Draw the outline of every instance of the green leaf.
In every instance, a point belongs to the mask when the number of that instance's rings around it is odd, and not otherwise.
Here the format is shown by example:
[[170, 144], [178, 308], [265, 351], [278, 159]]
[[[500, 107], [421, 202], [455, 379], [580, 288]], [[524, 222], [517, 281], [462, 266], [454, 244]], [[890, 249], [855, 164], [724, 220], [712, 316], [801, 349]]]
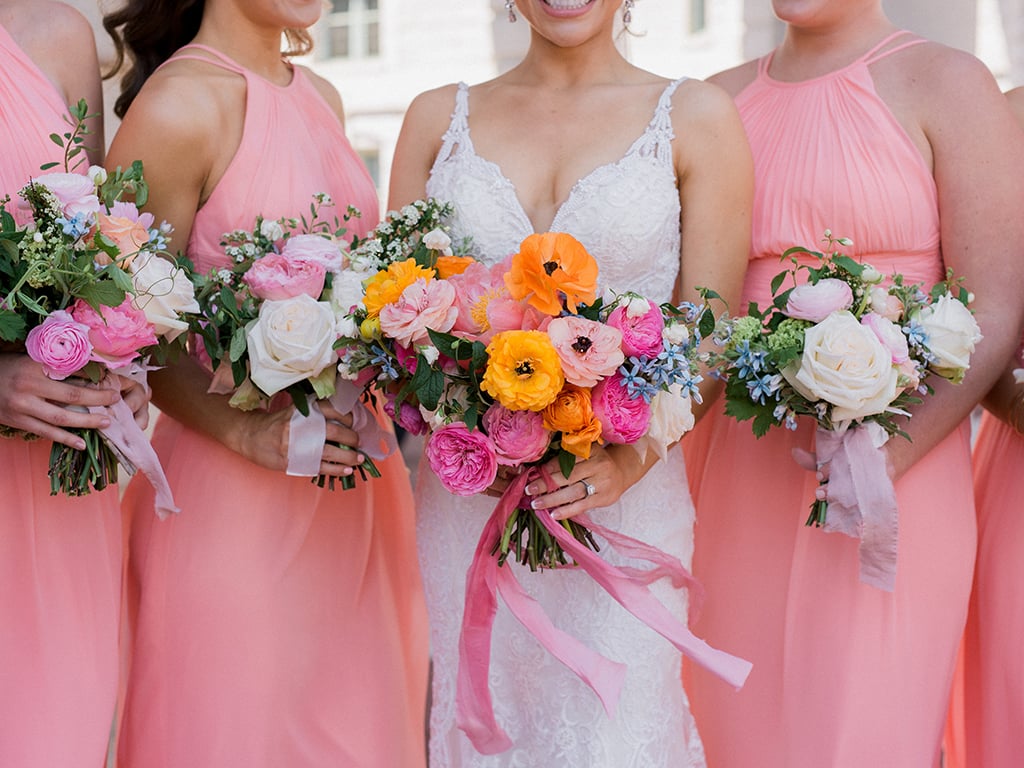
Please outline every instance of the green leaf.
[[0, 340], [7, 342], [14, 342], [24, 339], [27, 331], [27, 325], [24, 319], [14, 311], [8, 310], [2, 310], [0, 313]]
[[860, 277], [864, 270], [864, 265], [856, 261], [852, 258], [848, 256], [840, 254], [836, 254], [832, 258], [833, 263], [856, 277]]
[[287, 393], [291, 396], [292, 401], [298, 411], [305, 417], [309, 417], [310, 408], [307, 395], [300, 385], [297, 383], [290, 386], [286, 389]]
[[[424, 368], [428, 373], [423, 384], [416, 388], [415, 391], [417, 398], [424, 407], [431, 411], [435, 410], [443, 393], [444, 387], [444, 377], [443, 373], [424, 366]], [[417, 375], [421, 368], [417, 366]]]
[[12, 240], [5, 238], [0, 238], [0, 250], [11, 262], [15, 262], [19, 260], [19, 252], [17, 244]]
[[240, 326], [236, 328], [232, 334], [229, 349], [229, 360], [233, 363], [241, 360], [245, 353], [247, 348], [247, 341], [245, 328]]
[[772, 295], [776, 294], [779, 290], [786, 278], [791, 273], [787, 272], [783, 272], [776, 275], [771, 281], [771, 291]]
[[559, 467], [561, 472], [565, 478], [568, 478], [572, 471], [577, 460], [577, 456], [563, 449], [560, 449], [558, 457]]
[[763, 410], [756, 415], [752, 426], [753, 432], [756, 438], [763, 437], [776, 422], [771, 411]]
[[40, 171], [45, 171], [55, 167], [59, 165], [60, 163], [56, 161], [45, 163], [40, 166]]
[[101, 306], [117, 307], [125, 300], [126, 292], [111, 281], [104, 280], [85, 285], [80, 288], [78, 296], [99, 312]]
[[457, 359], [455, 350], [460, 339], [450, 334], [439, 332], [428, 328], [428, 334], [431, 341], [441, 354], [453, 359]]
[[480, 415], [478, 405], [475, 402], [467, 407], [464, 416], [464, 420], [468, 429], [471, 431], [477, 429]]
[[[64, 142], [61, 136], [56, 133], [49, 134], [49, 139], [59, 147], [63, 149], [64, 147]], [[58, 162], [53, 165], [59, 164]]]
[[698, 330], [702, 338], [710, 337], [713, 333], [716, 325], [716, 320], [712, 312], [706, 309], [700, 316], [698, 324]]

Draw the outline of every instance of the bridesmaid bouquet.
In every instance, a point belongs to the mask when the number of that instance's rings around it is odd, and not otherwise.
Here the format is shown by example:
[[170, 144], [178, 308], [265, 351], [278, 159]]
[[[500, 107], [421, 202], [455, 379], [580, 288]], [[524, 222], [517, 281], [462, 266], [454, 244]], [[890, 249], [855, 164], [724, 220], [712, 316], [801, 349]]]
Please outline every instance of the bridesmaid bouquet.
[[[148, 192], [138, 161], [128, 169], [109, 173], [94, 165], [84, 174], [69, 171], [41, 173], [20, 190], [19, 196], [31, 212], [31, 223], [19, 228], [7, 207], [11, 200], [0, 201], [0, 340], [39, 362], [49, 378], [115, 388], [111, 373], [143, 379], [149, 358], [161, 364], [181, 346], [187, 323], [183, 316], [198, 309], [188, 279], [165, 255], [170, 226], [153, 227], [153, 217], [122, 198], [129, 196], [144, 205]], [[175, 510], [156, 458], [123, 401], [111, 408], [112, 426], [103, 430], [77, 430], [87, 445], [82, 451], [54, 442], [50, 459], [51, 494], [83, 495], [116, 481], [119, 461], [129, 473], [141, 467], [158, 488], [158, 512]], [[51, 138], [65, 149], [65, 170], [79, 150], [87, 110], [83, 101], [73, 110], [77, 121], [73, 132]]]
[[[243, 410], [269, 407], [274, 396], [286, 392], [297, 409], [291, 424], [288, 475], [311, 477], [321, 487], [335, 488], [335, 478], [318, 475], [325, 435], [325, 420], [315, 402], [328, 398], [342, 413], [353, 413], [353, 427], [365, 437], [366, 460], [358, 469], [363, 480], [380, 475], [371, 457], [383, 458], [395, 448], [392, 442], [385, 450], [378, 445], [389, 437], [374, 428], [376, 422], [337, 388], [338, 358], [335, 343], [341, 333], [339, 323], [345, 313], [334, 300], [334, 286], [345, 272], [344, 223], [360, 213], [350, 207], [342, 220], [321, 221], [321, 208], [334, 206], [328, 194], [317, 194], [309, 206], [309, 217], [272, 219], [257, 216], [253, 229], [228, 232], [221, 243], [232, 265], [202, 274], [189, 265], [200, 309], [191, 326], [214, 373], [209, 392], [231, 395], [230, 405]], [[342, 489], [354, 488], [354, 476], [340, 478]]]
[[[896, 532], [895, 495], [880, 448], [893, 434], [908, 438], [895, 417], [911, 415], [907, 409], [933, 390], [927, 380], [932, 373], [958, 384], [963, 379], [976, 343], [981, 339], [980, 330], [968, 307], [971, 296], [951, 275], [925, 292], [921, 284], [907, 284], [902, 275], [894, 274], [887, 286], [879, 270], [836, 251], [837, 246], [851, 246], [852, 241], [824, 232], [829, 255], [797, 246], [782, 255], [794, 265], [772, 279], [773, 304], [763, 310], [752, 302], [747, 315], [727, 320], [717, 331], [726, 338], [723, 349], [714, 362], [725, 379], [726, 413], [740, 421], [752, 419], [754, 434], [759, 437], [778, 424], [795, 431], [798, 416], [810, 416], [818, 423], [816, 458], [801, 455], [797, 459], [812, 469], [829, 462], [828, 499], [822, 487], [806, 523], [861, 538], [862, 580], [891, 591], [895, 574]], [[809, 257], [816, 266], [800, 261]], [[782, 290], [790, 279], [795, 285]]]

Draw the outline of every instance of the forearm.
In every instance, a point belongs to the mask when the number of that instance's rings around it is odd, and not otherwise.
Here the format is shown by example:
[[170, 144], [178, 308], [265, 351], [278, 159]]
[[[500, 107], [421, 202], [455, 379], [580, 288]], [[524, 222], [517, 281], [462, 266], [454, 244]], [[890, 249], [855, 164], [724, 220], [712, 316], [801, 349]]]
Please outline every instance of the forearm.
[[1018, 383], [1013, 374], [1013, 370], [1020, 367], [1020, 360], [1015, 357], [1009, 366], [1002, 373], [996, 383], [986, 395], [982, 403], [988, 411], [1020, 433], [1024, 434], [1024, 383]]

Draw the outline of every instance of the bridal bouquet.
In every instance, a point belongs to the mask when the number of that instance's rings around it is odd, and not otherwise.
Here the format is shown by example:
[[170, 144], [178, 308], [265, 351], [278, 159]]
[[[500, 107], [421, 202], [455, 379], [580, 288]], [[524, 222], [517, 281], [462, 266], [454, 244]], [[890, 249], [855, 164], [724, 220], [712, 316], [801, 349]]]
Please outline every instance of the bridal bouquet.
[[[907, 409], [932, 391], [927, 379], [933, 374], [959, 384], [968, 368], [970, 356], [982, 334], [968, 307], [970, 293], [949, 276], [926, 292], [921, 284], [907, 284], [902, 275], [894, 274], [887, 285], [881, 272], [837, 251], [838, 246], [852, 246], [852, 241], [824, 233], [829, 255], [797, 246], [782, 254], [794, 264], [771, 281], [773, 304], [763, 310], [752, 303], [747, 315], [727, 320], [723, 331], [727, 340], [715, 363], [725, 378], [726, 413], [741, 421], [753, 418], [753, 433], [760, 438], [775, 424], [796, 430], [798, 416], [810, 416], [817, 422], [817, 466], [829, 463], [828, 494], [820, 489], [807, 523], [861, 538], [862, 580], [891, 590], [895, 573], [896, 533], [895, 495], [880, 448], [892, 434], [906, 437], [895, 418], [911, 416]], [[806, 283], [796, 279], [805, 272]], [[783, 290], [787, 280], [796, 284]]]
[[[288, 474], [312, 477], [317, 484], [335, 489], [335, 478], [318, 475], [325, 434], [325, 420], [315, 402], [328, 399], [342, 412], [354, 415], [353, 428], [367, 439], [359, 448], [368, 456], [358, 469], [362, 478], [380, 477], [372, 457], [383, 458], [395, 447], [389, 444], [386, 450], [377, 445], [388, 437], [374, 428], [375, 421], [338, 387], [338, 355], [334, 346], [341, 333], [339, 322], [345, 313], [333, 299], [335, 283], [341, 279], [346, 267], [344, 223], [360, 213], [350, 207], [342, 220], [321, 221], [321, 210], [334, 205], [328, 194], [317, 194], [310, 205], [308, 217], [272, 219], [257, 216], [253, 229], [225, 233], [222, 243], [231, 265], [205, 274], [190, 270], [200, 308], [192, 327], [214, 372], [209, 392], [231, 394], [230, 405], [243, 410], [269, 407], [274, 396], [285, 392], [297, 408], [291, 423]], [[355, 487], [354, 475], [339, 478], [343, 489]]]

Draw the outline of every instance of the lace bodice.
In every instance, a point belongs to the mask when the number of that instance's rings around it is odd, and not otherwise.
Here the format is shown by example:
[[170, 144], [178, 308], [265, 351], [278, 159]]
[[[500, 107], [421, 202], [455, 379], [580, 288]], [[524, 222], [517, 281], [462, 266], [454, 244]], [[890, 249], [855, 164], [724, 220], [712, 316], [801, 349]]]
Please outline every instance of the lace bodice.
[[[680, 264], [680, 204], [672, 158], [671, 96], [682, 79], [667, 85], [644, 132], [618, 161], [599, 166], [576, 183], [554, 217], [550, 230], [567, 232], [581, 241], [599, 263], [601, 289], [634, 290], [656, 301], [670, 300]], [[476, 257], [491, 265], [515, 251], [519, 243], [534, 231], [512, 183], [496, 164], [476, 154], [468, 127], [468, 86], [459, 83], [452, 120], [430, 174], [426, 190], [428, 195], [451, 202], [455, 208], [451, 234], [455, 240], [471, 236]], [[638, 254], [643, 254], [644, 264], [637, 264]]]

